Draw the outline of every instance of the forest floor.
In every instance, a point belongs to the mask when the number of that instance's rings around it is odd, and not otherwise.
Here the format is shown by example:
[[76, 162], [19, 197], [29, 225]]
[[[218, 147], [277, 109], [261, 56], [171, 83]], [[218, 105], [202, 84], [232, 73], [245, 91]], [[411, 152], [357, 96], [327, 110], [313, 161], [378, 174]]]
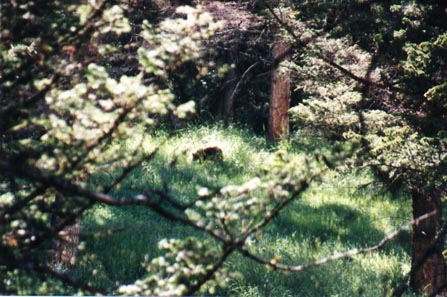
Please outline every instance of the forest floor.
[[[307, 263], [341, 251], [375, 245], [388, 234], [410, 220], [412, 207], [405, 192], [391, 194], [379, 186], [373, 175], [366, 171], [353, 173], [349, 172], [330, 171], [322, 179], [321, 183], [315, 184], [268, 226], [263, 233], [255, 236], [250, 242], [250, 248], [267, 258], [280, 257], [282, 263], [293, 265]], [[324, 151], [325, 147], [321, 140], [298, 134], [289, 141], [273, 145], [243, 128], [215, 126], [205, 127], [190, 127], [180, 131], [172, 138], [162, 132], [152, 135], [149, 145], [160, 148], [156, 156], [149, 162], [145, 163], [128, 177], [114, 195], [132, 195], [148, 188], [160, 188], [164, 180], [169, 186], [171, 194], [181, 201], [189, 201], [197, 195], [197, 184], [216, 188], [231, 184], [240, 184], [256, 176], [267, 158], [281, 150], [291, 153], [311, 156], [316, 148]], [[298, 273], [286, 273], [272, 270], [236, 255], [225, 264], [240, 275], [225, 288], [221, 288], [215, 293], [220, 296], [388, 296], [410, 270], [410, 257], [409, 252], [410, 232], [402, 233], [380, 251], [333, 262]], [[96, 207], [86, 214], [82, 220], [81, 240], [85, 242], [87, 251], [96, 255], [78, 264], [75, 273], [79, 278], [91, 281], [95, 286], [108, 287], [117, 283], [130, 284], [147, 273], [141, 264], [145, 259], [151, 259], [160, 255], [156, 243], [165, 238], [184, 238], [192, 236], [205, 237], [190, 228], [165, 220], [147, 208], [137, 207], [116, 208], [102, 205]], [[194, 150], [204, 146], [217, 146], [222, 149], [224, 157], [222, 162], [193, 162], [191, 154]], [[101, 173], [91, 178], [91, 184], [96, 185], [106, 182], [112, 173]], [[94, 267], [96, 276], [86, 275]]]

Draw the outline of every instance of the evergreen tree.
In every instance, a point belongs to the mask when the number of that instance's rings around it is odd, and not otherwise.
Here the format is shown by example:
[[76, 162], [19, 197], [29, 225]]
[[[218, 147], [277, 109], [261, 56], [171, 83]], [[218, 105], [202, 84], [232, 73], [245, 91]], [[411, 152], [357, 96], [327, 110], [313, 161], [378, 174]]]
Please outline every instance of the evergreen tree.
[[[132, 24], [128, 22], [144, 19], [137, 10], [141, 1], [133, 1], [116, 4], [105, 1], [90, 1], [85, 4], [75, 1], [10, 1], [2, 4], [0, 57], [2, 66], [0, 109], [0, 292], [4, 294], [86, 294], [191, 295], [205, 289], [212, 292], [216, 286], [227, 283], [234, 273], [223, 264], [234, 252], [250, 257], [246, 243], [250, 237], [259, 232], [316, 179], [323, 167], [283, 157], [273, 161], [264, 173], [238, 186], [228, 186], [215, 190], [203, 188], [185, 204], [170, 195], [169, 184], [154, 185], [133, 196], [119, 196], [114, 192], [133, 170], [151, 162], [157, 152], [148, 139], [158, 128], [164, 116], [171, 115], [182, 120], [194, 112], [195, 104], [178, 97], [179, 86], [187, 80], [183, 74], [187, 73], [189, 82], [196, 87], [210, 73], [217, 74], [221, 72], [213, 62], [213, 50], [205, 45], [216, 30], [222, 29], [222, 22], [217, 22], [200, 6], [162, 7], [175, 10], [174, 17], [145, 20]], [[159, 248], [166, 254], [145, 263], [146, 274], [132, 284], [100, 288], [75, 277], [69, 267], [95, 258], [88, 252], [76, 259], [79, 230], [78, 219], [97, 204], [117, 206], [135, 205], [151, 209], [155, 214], [208, 235], [208, 241], [194, 237], [160, 241]], [[105, 171], [117, 173], [106, 184], [96, 185], [89, 182], [90, 178]], [[69, 244], [62, 248], [54, 245], [57, 238]], [[92, 268], [87, 274], [95, 276], [96, 268]], [[138, 145], [126, 146], [130, 142]]]
[[[301, 13], [294, 23], [284, 24], [302, 52], [295, 57], [296, 81], [305, 94], [305, 102], [291, 111], [298, 123], [306, 123], [323, 132], [331, 139], [358, 142], [362, 147], [356, 156], [358, 163], [370, 166], [391, 189], [403, 187], [411, 193], [414, 219], [431, 212], [431, 217], [413, 226], [412, 237], [412, 267], [410, 284], [414, 290], [435, 294], [446, 288], [446, 269], [443, 255], [445, 234], [445, 228], [443, 224], [441, 199], [446, 196], [446, 170], [447, 142], [445, 131], [447, 123], [446, 94], [445, 82], [447, 78], [446, 67], [447, 59], [446, 23], [441, 20], [445, 17], [446, 5], [435, 1], [428, 2], [384, 1], [341, 1], [334, 3], [324, 2], [298, 4], [296, 9]], [[297, 33], [297, 28], [305, 28], [308, 37]]]

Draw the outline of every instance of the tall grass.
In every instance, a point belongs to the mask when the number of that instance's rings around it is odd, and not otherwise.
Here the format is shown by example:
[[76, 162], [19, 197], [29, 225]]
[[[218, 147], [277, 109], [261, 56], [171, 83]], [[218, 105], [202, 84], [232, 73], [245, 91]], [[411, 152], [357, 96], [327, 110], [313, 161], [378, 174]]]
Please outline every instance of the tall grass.
[[[357, 176], [341, 176], [332, 178], [309, 191], [297, 202], [278, 217], [265, 233], [253, 243], [253, 249], [269, 258], [280, 256], [282, 262], [292, 265], [307, 263], [346, 250], [373, 245], [380, 241], [383, 237], [408, 219], [410, 215], [408, 205], [401, 201], [388, 199], [387, 195], [379, 194], [369, 191], [355, 192], [355, 185], [359, 185]], [[244, 259], [237, 259], [238, 267], [243, 277], [233, 283], [232, 289], [242, 296], [388, 296], [404, 274], [409, 272], [408, 234], [402, 234], [398, 240], [379, 252], [334, 262], [299, 273], [286, 273], [274, 271], [261, 267]]]
[[[264, 233], [256, 235], [250, 242], [250, 249], [267, 258], [280, 256], [283, 263], [294, 265], [309, 262], [334, 253], [357, 247], [363, 247], [377, 243], [386, 234], [410, 218], [410, 209], [403, 193], [396, 199], [391, 199], [390, 194], [368, 187], [359, 190], [360, 186], [374, 180], [368, 173], [346, 174], [330, 172], [319, 185], [314, 186], [270, 224]], [[234, 127], [212, 126], [208, 127], [190, 127], [171, 137], [162, 132], [152, 135], [145, 145], [153, 147], [160, 146], [157, 155], [132, 173], [113, 194], [130, 195], [148, 188], [161, 187], [164, 181], [169, 185], [170, 194], [185, 203], [195, 198], [199, 186], [205, 186], [217, 188], [230, 184], [239, 184], [250, 179], [259, 172], [264, 160], [280, 149], [296, 154], [310, 154], [315, 148], [322, 147], [321, 140], [309, 138], [298, 141], [286, 142], [273, 146], [245, 129]], [[409, 236], [406, 232], [382, 251], [331, 263], [299, 273], [286, 273], [270, 270], [237, 255], [232, 256], [226, 264], [234, 271], [240, 272], [240, 277], [232, 281], [228, 288], [221, 289], [217, 294], [228, 296], [387, 296], [409, 269], [408, 241]], [[82, 221], [82, 238], [86, 246], [85, 251], [96, 255], [85, 259], [77, 267], [75, 273], [78, 278], [90, 280], [97, 286], [107, 287], [117, 283], [130, 283], [146, 273], [140, 264], [146, 259], [158, 256], [157, 242], [164, 238], [183, 238], [191, 236], [203, 236], [190, 228], [167, 221], [148, 209], [139, 207], [128, 207], [120, 208], [98, 205], [85, 215]], [[219, 146], [224, 154], [224, 162], [193, 162], [191, 152], [203, 146]], [[97, 184], [106, 183], [112, 173], [101, 173], [91, 179]]]

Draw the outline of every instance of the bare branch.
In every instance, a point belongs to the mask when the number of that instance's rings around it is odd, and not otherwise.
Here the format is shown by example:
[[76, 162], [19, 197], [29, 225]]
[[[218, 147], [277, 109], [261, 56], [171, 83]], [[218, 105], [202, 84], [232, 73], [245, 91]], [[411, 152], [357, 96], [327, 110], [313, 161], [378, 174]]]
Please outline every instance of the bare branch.
[[385, 246], [389, 242], [393, 240], [403, 231], [408, 230], [411, 226], [431, 217], [437, 213], [435, 210], [431, 212], [417, 218], [402, 226], [398, 229], [384, 237], [380, 242], [373, 246], [361, 249], [356, 248], [320, 259], [314, 262], [292, 266], [282, 264], [278, 263], [274, 260], [266, 260], [259, 257], [251, 253], [247, 250], [243, 248], [238, 248], [238, 251], [243, 255], [253, 260], [258, 263], [269, 266], [274, 269], [292, 272], [297, 272], [302, 271], [318, 266], [341, 259], [353, 257], [353, 256], [363, 254], [370, 253], [378, 250]]
[[[242, 243], [243, 242], [250, 236], [263, 228], [280, 213], [282, 209], [283, 209], [296, 198], [308, 188], [310, 184], [310, 182], [317, 177], [315, 175], [314, 177], [310, 179], [310, 181], [302, 180], [301, 180], [300, 184], [300, 188], [293, 193], [288, 199], [286, 199], [277, 205], [271, 212], [267, 214], [261, 222], [256, 225], [250, 230], [245, 233], [242, 237], [243, 238], [238, 239], [238, 242]], [[316, 175], [320, 177], [320, 174]]]
[[238, 91], [242, 82], [246, 79], [245, 78], [251, 70], [259, 64], [262, 63], [259, 61], [257, 62], [256, 62], [246, 69], [244, 73], [242, 75], [240, 79], [234, 88], [230, 98], [229, 101], [232, 102], [234, 101], [234, 98]]

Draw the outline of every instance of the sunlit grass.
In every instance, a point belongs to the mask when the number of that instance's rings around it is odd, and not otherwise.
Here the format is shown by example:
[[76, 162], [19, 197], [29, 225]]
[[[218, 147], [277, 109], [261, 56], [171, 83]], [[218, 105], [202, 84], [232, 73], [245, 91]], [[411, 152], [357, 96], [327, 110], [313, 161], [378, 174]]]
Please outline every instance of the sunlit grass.
[[[408, 200], [392, 198], [390, 194], [372, 186], [360, 187], [373, 181], [373, 177], [366, 172], [351, 174], [329, 172], [320, 184], [316, 184], [268, 226], [264, 233], [255, 235], [250, 241], [250, 249], [267, 259], [280, 256], [283, 263], [292, 265], [311, 262], [334, 253], [375, 244], [389, 232], [408, 221], [410, 214]], [[250, 131], [234, 127], [213, 126], [209, 127], [190, 127], [169, 138], [163, 131], [147, 136], [143, 145], [149, 151], [159, 145], [159, 151], [153, 159], [145, 163], [128, 177], [113, 194], [118, 195], [132, 195], [149, 188], [161, 188], [163, 182], [168, 183], [170, 195], [183, 202], [191, 201], [196, 197], [199, 186], [219, 188], [226, 185], [243, 183], [259, 173], [264, 161], [270, 157], [278, 150], [285, 150], [294, 154], [311, 155], [315, 147], [324, 147], [313, 142], [310, 138], [300, 142], [284, 142], [275, 147], [267, 143], [262, 137], [254, 136]], [[235, 254], [227, 264], [234, 271], [240, 271], [240, 278], [234, 280], [227, 288], [221, 290], [216, 294], [231, 296], [387, 296], [409, 269], [408, 233], [404, 233], [382, 251], [331, 263], [299, 273], [275, 272]], [[99, 286], [106, 287], [118, 283], [130, 283], [146, 273], [140, 264], [146, 258], [153, 258], [159, 255], [157, 244], [162, 238], [183, 238], [191, 236], [205, 236], [189, 228], [167, 221], [148, 209], [139, 207], [116, 208], [105, 206], [97, 206], [84, 217], [82, 227], [86, 250], [97, 255], [79, 264], [75, 273], [79, 277], [88, 280]], [[203, 146], [217, 146], [223, 150], [224, 162], [196, 162], [192, 160], [192, 152]], [[95, 183], [107, 182], [114, 172], [94, 176]], [[125, 145], [132, 149], [136, 140], [130, 140]], [[90, 275], [91, 269], [95, 269], [95, 276]]]
[[[264, 235], [257, 237], [251, 248], [269, 260], [280, 255], [282, 263], [293, 265], [309, 263], [327, 256], [355, 248], [367, 247], [376, 244], [389, 232], [396, 229], [410, 218], [409, 205], [400, 200], [392, 200], [386, 195], [368, 190], [356, 191], [356, 184], [361, 186], [362, 177], [343, 175], [335, 178], [334, 176], [306, 193], [302, 198], [275, 220]], [[389, 296], [402, 277], [409, 272], [409, 256], [405, 246], [399, 244], [409, 240], [408, 233], [403, 233], [396, 242], [389, 244], [385, 249], [378, 252], [329, 263], [301, 273], [286, 273], [267, 269], [241, 258], [234, 262], [239, 263], [238, 268], [242, 273], [242, 278], [233, 284], [233, 290], [240, 292], [240, 296], [272, 296], [276, 294], [283, 296]]]

